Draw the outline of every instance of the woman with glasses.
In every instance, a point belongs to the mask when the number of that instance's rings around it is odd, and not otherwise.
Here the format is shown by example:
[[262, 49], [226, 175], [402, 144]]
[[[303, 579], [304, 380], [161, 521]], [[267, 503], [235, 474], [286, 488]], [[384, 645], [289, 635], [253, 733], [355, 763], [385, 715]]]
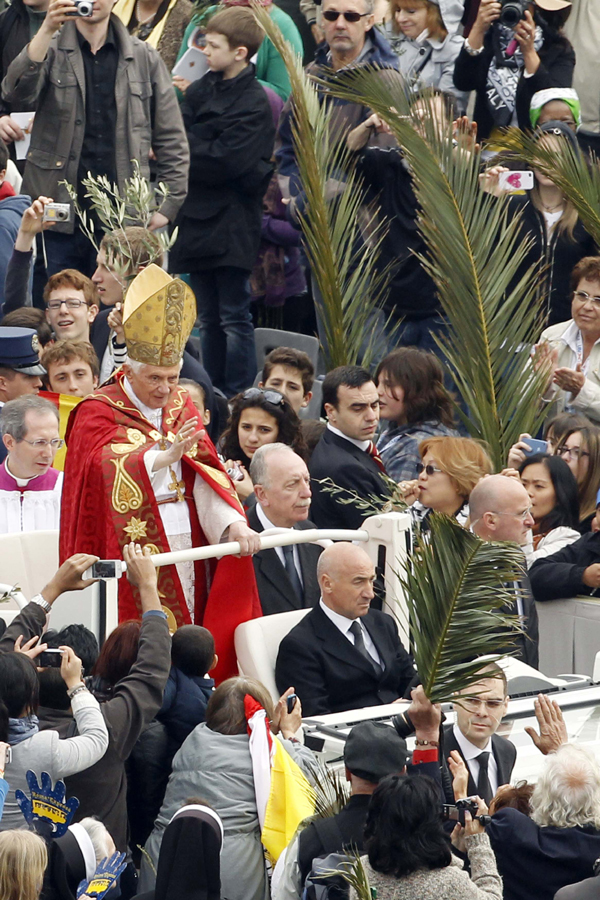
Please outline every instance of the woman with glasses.
[[417, 464], [418, 480], [399, 484], [406, 501], [414, 500], [410, 508], [414, 526], [422, 532], [429, 531], [428, 516], [432, 510], [456, 518], [460, 524], [467, 525], [469, 515], [468, 502], [470, 493], [482, 477], [493, 472], [492, 462], [483, 446], [475, 440], [461, 437], [437, 436], [424, 441], [418, 446], [422, 462]]
[[578, 528], [580, 535], [589, 532], [596, 510], [596, 498], [600, 482], [600, 428], [591, 426], [570, 430], [563, 438], [556, 449], [556, 455], [562, 458], [572, 471], [577, 480], [580, 510], [580, 520]]
[[548, 375], [547, 387], [542, 402], [552, 404], [554, 414], [565, 411], [584, 414], [595, 424], [600, 424], [600, 256], [582, 258], [572, 271], [571, 278], [572, 301], [571, 308], [571, 319], [552, 326], [543, 331], [539, 342], [535, 349], [534, 366], [547, 369]]
[[230, 408], [230, 416], [228, 424], [221, 438], [220, 447], [221, 456], [225, 459], [225, 466], [232, 476], [239, 498], [244, 502], [253, 491], [253, 486], [247, 470], [254, 454], [259, 447], [268, 443], [281, 442], [287, 444], [304, 458], [306, 451], [306, 446], [302, 435], [300, 420], [285, 397], [277, 391], [260, 388], [251, 388], [231, 399]]
[[523, 548], [529, 566], [538, 559], [550, 555], [575, 541], [581, 536], [579, 530], [579, 506], [578, 487], [576, 478], [566, 461], [558, 456], [550, 456], [543, 454], [535, 454], [524, 461], [519, 469], [520, 480], [527, 491], [531, 502], [531, 512], [534, 522], [531, 539]]

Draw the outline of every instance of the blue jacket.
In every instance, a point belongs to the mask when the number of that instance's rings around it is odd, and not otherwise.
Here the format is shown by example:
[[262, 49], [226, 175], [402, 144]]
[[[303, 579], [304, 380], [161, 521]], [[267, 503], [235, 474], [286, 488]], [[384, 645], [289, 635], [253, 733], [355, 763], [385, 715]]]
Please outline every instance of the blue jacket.
[[198, 724], [205, 721], [206, 707], [214, 689], [214, 679], [197, 676], [188, 676], [172, 665], [164, 694], [163, 705], [156, 717], [165, 725], [170, 739], [180, 746]]
[[4, 302], [4, 293], [6, 274], [9, 262], [11, 258], [16, 238], [24, 211], [32, 204], [31, 198], [27, 195], [16, 195], [0, 201], [0, 311]]
[[[290, 98], [283, 109], [279, 124], [276, 146], [277, 171], [284, 198], [286, 194], [286, 182], [282, 183], [282, 179], [289, 179], [289, 196], [296, 198], [302, 192], [293, 144], [291, 123], [293, 98]], [[337, 98], [333, 98], [319, 87], [321, 99], [326, 97], [331, 104], [331, 130], [345, 135], [368, 118], [371, 112], [367, 106]], [[364, 50], [355, 65], [378, 67], [385, 69], [398, 69], [397, 58], [389, 44], [378, 29], [373, 28], [368, 34]], [[315, 61], [306, 67], [307, 74], [331, 81], [335, 76], [331, 71], [328, 44], [321, 44], [316, 52]]]

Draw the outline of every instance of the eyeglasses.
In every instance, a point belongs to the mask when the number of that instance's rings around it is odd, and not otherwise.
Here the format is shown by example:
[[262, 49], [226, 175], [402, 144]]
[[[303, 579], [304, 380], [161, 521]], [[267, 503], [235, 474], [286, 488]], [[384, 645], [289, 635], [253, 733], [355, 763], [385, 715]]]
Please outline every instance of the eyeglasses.
[[557, 455], [561, 457], [568, 457], [572, 459], [578, 460], [583, 457], [589, 457], [589, 452], [585, 451], [580, 448], [569, 448], [565, 446], [557, 449]]
[[524, 522], [527, 518], [531, 516], [532, 512], [531, 506], [529, 507], [522, 512], [518, 513], [504, 512], [500, 512], [492, 511], [493, 515], [504, 516], [508, 516], [512, 517], [517, 518]]
[[370, 13], [361, 14], [353, 11], [341, 12], [333, 10], [327, 10], [322, 13], [322, 17], [328, 21], [332, 22], [336, 22], [341, 15], [347, 22], [356, 23], [363, 17], [370, 15]]
[[274, 405], [283, 405], [285, 402], [285, 397], [279, 392], [272, 390], [267, 390], [260, 388], [250, 388], [243, 393], [242, 397], [244, 400], [249, 399], [257, 399], [261, 397]]
[[478, 697], [462, 697], [454, 702], [470, 712], [477, 713], [482, 705], [490, 712], [496, 712], [502, 708], [505, 702], [504, 699], [495, 699], [485, 700]]
[[87, 304], [88, 303], [84, 300], [72, 298], [59, 300], [57, 299], [47, 301], [46, 308], [53, 310], [59, 310], [63, 304], [70, 310], [78, 309]]
[[64, 444], [64, 440], [59, 438], [48, 441], [43, 439], [37, 439], [33, 441], [25, 439], [23, 439], [26, 443], [30, 444], [34, 449], [39, 450], [45, 449], [48, 446], [52, 447], [52, 449], [57, 450], [61, 448]]
[[416, 463], [416, 471], [418, 475], [424, 472], [430, 477], [436, 473], [441, 473], [444, 471], [439, 468], [430, 464], [426, 465], [426, 466], [422, 463]]
[[592, 296], [588, 295], [585, 291], [577, 290], [573, 292], [573, 297], [582, 303], [591, 302], [595, 307], [600, 308], [600, 296]]

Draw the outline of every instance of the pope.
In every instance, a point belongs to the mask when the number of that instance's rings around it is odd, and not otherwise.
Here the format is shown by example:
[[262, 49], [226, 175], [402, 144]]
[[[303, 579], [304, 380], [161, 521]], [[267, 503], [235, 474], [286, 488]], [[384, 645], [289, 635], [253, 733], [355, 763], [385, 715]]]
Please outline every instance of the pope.
[[[242, 556], [164, 566], [158, 572], [159, 596], [173, 628], [189, 623], [202, 624], [214, 633], [219, 658], [218, 679], [236, 673], [233, 632], [237, 624], [261, 614], [250, 554], [260, 548], [258, 535], [249, 528], [237, 495], [211, 441], [200, 424], [188, 390], [178, 385], [183, 352], [196, 317], [196, 303], [189, 286], [151, 264], [132, 281], [124, 301], [123, 319], [128, 361], [97, 391], [83, 400], [71, 413], [66, 433], [67, 449], [62, 500], [60, 538], [61, 561], [80, 551], [106, 559], [121, 558], [123, 545], [133, 540], [159, 553], [228, 541], [240, 541]], [[119, 620], [140, 617], [139, 598], [125, 578], [119, 582]]]

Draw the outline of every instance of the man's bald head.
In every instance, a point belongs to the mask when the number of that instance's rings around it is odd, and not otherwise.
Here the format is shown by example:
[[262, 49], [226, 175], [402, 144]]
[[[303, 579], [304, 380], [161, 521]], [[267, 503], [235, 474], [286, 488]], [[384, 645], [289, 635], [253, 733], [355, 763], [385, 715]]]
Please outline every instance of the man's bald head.
[[347, 542], [338, 542], [324, 550], [318, 560], [317, 575], [324, 603], [335, 612], [350, 619], [362, 617], [369, 611], [370, 603], [374, 596], [373, 587], [375, 576], [374, 566], [367, 553], [361, 548]]
[[501, 475], [493, 475], [481, 480], [472, 491], [469, 500], [470, 517], [473, 531], [484, 540], [511, 541], [521, 544], [525, 542], [528, 529], [532, 527], [533, 521], [530, 510], [530, 499], [528, 493], [518, 479]]

